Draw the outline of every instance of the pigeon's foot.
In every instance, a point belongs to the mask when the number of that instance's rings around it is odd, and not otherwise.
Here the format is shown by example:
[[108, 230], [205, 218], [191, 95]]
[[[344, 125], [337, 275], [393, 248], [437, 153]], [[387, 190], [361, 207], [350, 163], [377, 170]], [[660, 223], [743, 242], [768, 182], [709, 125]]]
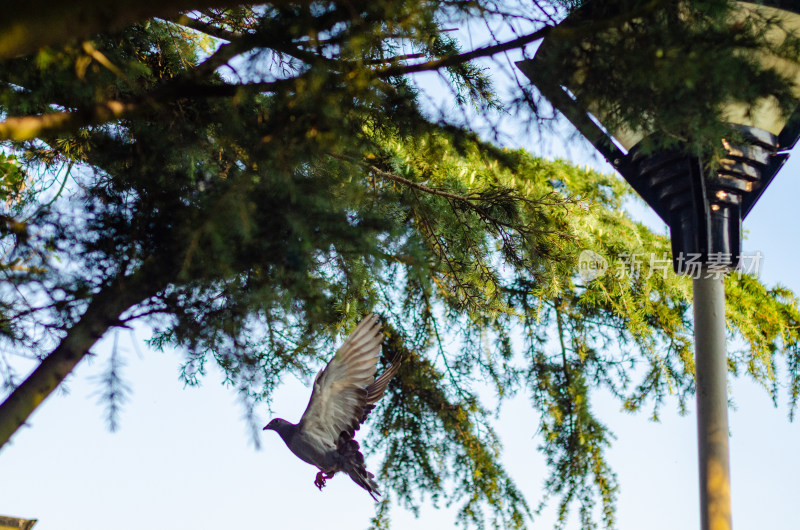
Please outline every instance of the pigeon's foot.
[[314, 484], [321, 491], [326, 484], [326, 480], [332, 478], [336, 473], [326, 473], [322, 471], [317, 473]]

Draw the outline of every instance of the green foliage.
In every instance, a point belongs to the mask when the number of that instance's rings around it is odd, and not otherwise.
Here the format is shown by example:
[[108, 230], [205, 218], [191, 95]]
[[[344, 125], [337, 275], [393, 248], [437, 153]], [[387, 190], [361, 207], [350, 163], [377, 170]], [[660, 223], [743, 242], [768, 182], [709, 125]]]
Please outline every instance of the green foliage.
[[[192, 12], [174, 20], [154, 19], [0, 62], [0, 130], [7, 140], [0, 162], [4, 207], [0, 233], [5, 281], [0, 291], [0, 355], [61, 356], [60, 343], [89, 335], [80, 356], [107, 330], [142, 318], [152, 327], [152, 347], [178, 346], [186, 355], [181, 375], [186, 384], [197, 384], [212, 363], [220, 367], [252, 417], [287, 375], [314, 373], [340, 336], [370, 310], [381, 314], [392, 329], [384, 353], [402, 355], [404, 365], [372, 419], [370, 447], [386, 455], [380, 477], [393, 498], [414, 511], [423, 500], [457, 505], [462, 526], [523, 528], [532, 511], [500, 460], [501, 447], [477, 388], [486, 384], [499, 401], [519, 393], [531, 401], [530, 423], [537, 424], [550, 475], [543, 478], [546, 499], [557, 498], [561, 527], [575, 505], [582, 526], [613, 525], [617, 483], [603, 453], [614, 437], [591, 407], [597, 390], [610, 391], [629, 412], [648, 408], [654, 418], [672, 395], [682, 409], [693, 392], [689, 282], [670, 271], [668, 240], [630, 219], [621, 206], [629, 191], [616, 177], [488, 144], [464, 126], [462, 116], [433, 115], [412, 72], [443, 72], [459, 112], [500, 109], [487, 71], [465, 59], [447, 23], [469, 20], [546, 25], [547, 16], [500, 3], [389, 1], [281, 4]], [[797, 298], [782, 288], [769, 289], [753, 278], [732, 276], [728, 281], [729, 330], [747, 345], [731, 357], [731, 372], [751, 374], [777, 396], [777, 364], [786, 359], [793, 411], [800, 391], [800, 360]], [[669, 11], [651, 29], [630, 20], [633, 35], [609, 42], [607, 67], [634, 68], [611, 61], [614, 47], [670, 36], [677, 18]], [[695, 131], [694, 126], [667, 121], [670, 102], [650, 96], [640, 78], [634, 96], [659, 108], [619, 119], [634, 122], [652, 115], [656, 129]], [[116, 349], [102, 383], [112, 426], [128, 388], [119, 380], [122, 361]], [[579, 279], [576, 264], [583, 249], [607, 258], [609, 271], [590, 282]], [[726, 12], [718, 2], [696, 2], [690, 10], [712, 31]], [[91, 310], [96, 300], [137, 300], [103, 315]], [[389, 505], [380, 504], [374, 527], [389, 528]], [[0, 364], [8, 388], [19, 383], [9, 361]], [[615, 11], [596, 16], [598, 26], [618, 27]], [[609, 80], [622, 96], [621, 77]], [[715, 100], [700, 109], [713, 115]], [[728, 92], [720, 98], [752, 96]]]
[[9, 206], [13, 206], [19, 203], [25, 189], [27, 177], [24, 171], [22, 171], [14, 155], [7, 156], [3, 153], [0, 153], [0, 200]]
[[[433, 362], [406, 348], [398, 334], [391, 332], [385, 344], [385, 355], [402, 359], [402, 374], [384, 406], [379, 431], [372, 438], [378, 440], [376, 447], [386, 454], [381, 473], [391, 483], [400, 503], [411, 510], [417, 511], [417, 499], [429, 495], [436, 506], [444, 496], [448, 505], [466, 499], [458, 512], [458, 521], [467, 526], [483, 527], [486, 523], [485, 505], [490, 507], [489, 516], [493, 527], [523, 528], [529, 515], [527, 504], [507, 473], [498, 463], [500, 445], [488, 422], [490, 415], [482, 406], [474, 393], [459, 386], [452, 390], [445, 375], [435, 367]], [[377, 528], [388, 515], [384, 511], [375, 522]]]
[[746, 346], [743, 350], [731, 352], [728, 361], [730, 370], [735, 374], [746, 373], [770, 391], [773, 401], [777, 400], [780, 382], [777, 376], [777, 359], [779, 354], [787, 356], [787, 373], [788, 379], [790, 418], [795, 417], [800, 389], [800, 373], [798, 369], [798, 335], [800, 331], [800, 315], [797, 296], [786, 288], [779, 286], [769, 289], [752, 277], [743, 275], [729, 278], [726, 284], [726, 317], [731, 328], [735, 329]]
[[723, 0], [708, 0], [688, 2], [643, 2], [636, 0], [623, 0], [612, 2], [583, 2], [563, 31], [555, 31], [547, 42], [550, 60], [541, 62], [542, 76], [564, 80], [579, 100], [592, 103], [592, 110], [603, 116], [603, 124], [611, 131], [626, 129], [649, 133], [641, 147], [646, 151], [663, 148], [678, 147], [711, 157], [724, 155], [722, 139], [739, 138], [726, 122], [725, 105], [737, 103], [749, 117], [767, 102], [788, 117], [796, 106], [798, 95], [796, 70], [779, 71], [778, 64], [796, 64], [800, 58], [800, 36], [792, 26], [771, 11], [754, 9], [746, 15], [742, 5]]

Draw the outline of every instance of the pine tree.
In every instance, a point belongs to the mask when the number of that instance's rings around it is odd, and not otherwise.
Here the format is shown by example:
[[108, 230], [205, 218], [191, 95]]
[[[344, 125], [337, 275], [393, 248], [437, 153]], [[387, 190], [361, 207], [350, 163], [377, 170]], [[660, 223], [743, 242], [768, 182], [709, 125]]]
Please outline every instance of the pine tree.
[[[637, 113], [618, 117], [627, 124], [654, 127], [670, 138], [691, 131], [693, 145], [713, 145], [722, 131], [716, 105], [728, 97], [751, 103], [758, 92], [789, 98], [785, 82], [740, 59], [740, 44], [769, 46], [756, 26], [726, 37], [727, 1], [694, 2], [679, 16], [656, 2], [620, 2], [626, 9], [598, 13], [589, 23], [555, 27], [549, 19], [578, 6], [558, 1], [541, 8], [492, 3], [438, 2], [275, 3], [254, 7], [231, 2], [119, 2], [111, 9], [82, 0], [69, 7], [41, 0], [49, 9], [34, 13], [37, 2], [15, 8], [0, 24], [0, 139], [2, 272], [6, 280], [0, 292], [0, 354], [7, 397], [0, 407], [0, 440], [4, 443], [107, 331], [141, 319], [151, 325], [151, 347], [178, 346], [185, 354], [183, 381], [195, 385], [211, 363], [218, 365], [251, 411], [289, 374], [310, 375], [337, 338], [371, 310], [387, 323], [386, 359], [402, 354], [403, 367], [373, 419], [371, 447], [386, 455], [381, 478], [402, 505], [416, 506], [421, 493], [460, 503], [460, 523], [524, 528], [532, 510], [499, 461], [500, 447], [488, 412], [475, 391], [476, 382], [489, 382], [500, 399], [523, 391], [540, 417], [541, 448], [552, 471], [545, 489], [558, 499], [562, 520], [575, 502], [586, 528], [599, 501], [604, 524], [612, 527], [617, 483], [603, 455], [613, 436], [591, 409], [593, 392], [607, 388], [631, 411], [648, 408], [655, 416], [671, 394], [682, 408], [693, 391], [689, 283], [668, 268], [669, 243], [621, 211], [629, 190], [615, 177], [499, 147], [470, 130], [475, 109], [491, 117], [537, 100], [526, 86], [517, 86], [515, 103], [503, 104], [493, 88], [489, 71], [473, 62], [548, 37], [568, 43], [596, 34], [610, 61], [596, 66], [612, 72], [614, 96], [627, 97]], [[731, 359], [731, 370], [752, 374], [774, 394], [775, 363], [787, 362], [793, 410], [800, 390], [800, 317], [796, 296], [782, 288], [769, 289], [750, 276], [732, 275], [727, 281], [729, 324], [750, 347]], [[719, 74], [717, 91], [706, 86], [695, 117], [709, 127], [678, 122], [663, 94], [653, 97], [642, 78], [628, 87], [619, 81], [640, 65], [624, 61], [618, 46], [714, 38], [719, 62], [703, 66], [717, 74], [733, 63], [742, 72], [762, 75], [745, 95]], [[503, 22], [523, 35], [464, 52], [449, 28], [472, 21]], [[435, 115], [413, 73], [442, 72], [461, 113]], [[659, 76], [692, 80], [701, 72], [684, 72], [684, 47], [667, 48], [668, 62], [653, 62]], [[575, 273], [580, 252], [589, 250], [607, 259], [606, 273], [589, 280]], [[115, 380], [119, 359], [112, 358], [107, 384], [112, 425], [124, 384]], [[7, 359], [17, 353], [42, 360], [23, 382]], [[588, 87], [587, 96], [611, 106], [610, 90]], [[374, 526], [388, 527], [388, 504], [380, 504]], [[78, 21], [69, 35], [50, 29], [73, 17]], [[627, 41], [608, 28], [635, 28]], [[792, 42], [776, 52], [797, 59]], [[445, 337], [461, 345], [456, 352], [443, 346]], [[702, 96], [687, 84], [685, 98]]]

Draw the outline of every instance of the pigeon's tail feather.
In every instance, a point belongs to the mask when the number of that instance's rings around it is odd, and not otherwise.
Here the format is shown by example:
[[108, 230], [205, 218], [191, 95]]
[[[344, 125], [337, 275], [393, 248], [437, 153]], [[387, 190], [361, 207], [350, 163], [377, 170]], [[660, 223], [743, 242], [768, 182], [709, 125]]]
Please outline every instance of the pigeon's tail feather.
[[349, 467], [346, 470], [348, 474], [354, 482], [366, 490], [375, 501], [379, 500], [376, 496], [380, 496], [377, 483], [373, 479], [373, 474], [365, 470], [363, 466], [359, 468]]
[[378, 500], [376, 495], [380, 496], [377, 483], [373, 480], [374, 475], [366, 470], [364, 456], [360, 451], [359, 444], [346, 432], [342, 432], [337, 442], [337, 449], [342, 459], [341, 469], [349, 475], [353, 481], [368, 492], [375, 501]]

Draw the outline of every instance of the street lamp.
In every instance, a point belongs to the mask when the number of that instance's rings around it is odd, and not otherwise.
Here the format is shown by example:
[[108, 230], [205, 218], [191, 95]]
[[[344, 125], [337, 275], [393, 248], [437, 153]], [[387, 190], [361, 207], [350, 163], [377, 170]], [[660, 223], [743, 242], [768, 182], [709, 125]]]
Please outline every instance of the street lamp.
[[[670, 228], [674, 271], [693, 276], [696, 381], [700, 475], [701, 529], [706, 530], [727, 530], [731, 529], [728, 441], [724, 288], [721, 274], [737, 268], [741, 256], [742, 222], [788, 157], [788, 153], [800, 135], [800, 107], [787, 118], [772, 100], [765, 98], [749, 109], [734, 104], [719, 110], [732, 127], [734, 142], [722, 141], [726, 155], [711, 171], [699, 157], [682, 148], [648, 153], [644, 141], [652, 132], [619, 128], [612, 130], [602, 124], [606, 118], [591, 101], [581, 101], [576, 97], [584, 83], [600, 83], [604, 80], [590, 79], [590, 70], [575, 64], [569, 80], [553, 79], [551, 66], [569, 64], [569, 57], [559, 55], [556, 46], [545, 38], [534, 58], [516, 63], [518, 67], [559, 112], [569, 119], [573, 124], [615, 168]], [[785, 39], [788, 31], [800, 36], [800, 7], [797, 2], [784, 0], [763, 0], [758, 4], [735, 1], [734, 21], [757, 15], [760, 20], [781, 21], [764, 34], [766, 38], [779, 43]], [[800, 101], [800, 65], [763, 53], [758, 59], [786, 78], [794, 80], [794, 97]], [[594, 0], [570, 15], [565, 24], [591, 20], [592, 10], [601, 0]]]

